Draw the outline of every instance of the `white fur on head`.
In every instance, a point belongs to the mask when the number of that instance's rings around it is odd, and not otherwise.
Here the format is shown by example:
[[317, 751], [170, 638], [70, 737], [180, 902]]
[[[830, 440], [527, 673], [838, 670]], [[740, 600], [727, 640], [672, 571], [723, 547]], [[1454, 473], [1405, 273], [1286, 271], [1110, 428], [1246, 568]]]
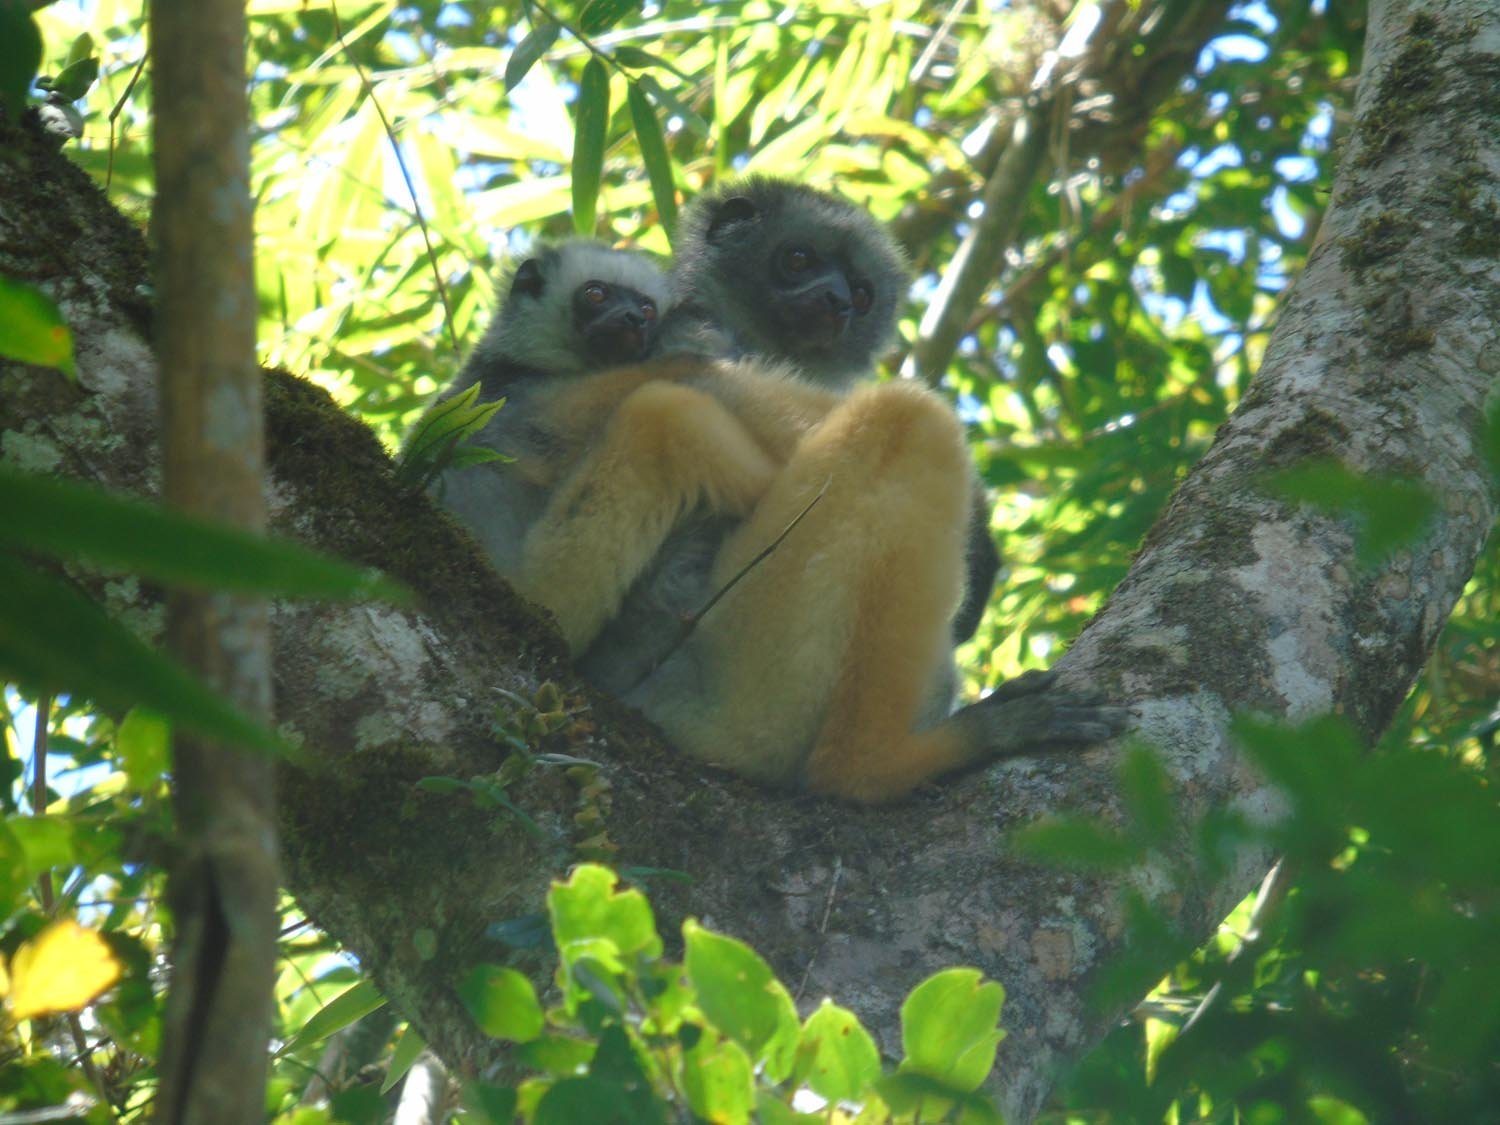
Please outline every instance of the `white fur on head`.
[[616, 249], [595, 241], [575, 240], [552, 246], [537, 246], [527, 260], [535, 261], [544, 281], [539, 294], [514, 291], [513, 282], [519, 263], [499, 283], [506, 294], [500, 311], [475, 350], [475, 359], [483, 366], [513, 365], [550, 374], [580, 373], [589, 367], [574, 321], [573, 296], [580, 286], [590, 281], [601, 281], [613, 288], [627, 288], [656, 302], [659, 315], [664, 315], [671, 300], [667, 278], [651, 257], [639, 251]]

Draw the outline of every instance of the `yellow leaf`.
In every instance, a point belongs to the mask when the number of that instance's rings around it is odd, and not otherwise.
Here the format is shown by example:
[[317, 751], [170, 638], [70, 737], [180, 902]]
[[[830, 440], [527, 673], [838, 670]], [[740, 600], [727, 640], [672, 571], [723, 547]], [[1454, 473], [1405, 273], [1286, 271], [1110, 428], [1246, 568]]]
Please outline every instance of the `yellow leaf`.
[[121, 965], [100, 935], [68, 919], [51, 924], [30, 941], [23, 943], [13, 956], [10, 967], [11, 987], [9, 997], [13, 1018], [21, 1020], [44, 1014], [78, 1010], [116, 982], [121, 974]]

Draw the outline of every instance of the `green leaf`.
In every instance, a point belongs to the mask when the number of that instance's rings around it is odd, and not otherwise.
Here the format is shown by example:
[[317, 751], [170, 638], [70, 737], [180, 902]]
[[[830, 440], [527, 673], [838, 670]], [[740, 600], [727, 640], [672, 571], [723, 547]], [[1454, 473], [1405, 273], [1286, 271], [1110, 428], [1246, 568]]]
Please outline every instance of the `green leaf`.
[[1103, 871], [1122, 870], [1140, 858], [1141, 848], [1127, 837], [1082, 817], [1057, 817], [1029, 824], [1018, 830], [1011, 836], [1011, 846], [1019, 856], [1061, 866]]
[[422, 489], [444, 471], [495, 460], [514, 460], [493, 450], [464, 444], [483, 430], [493, 416], [504, 404], [504, 398], [488, 403], [476, 402], [482, 386], [476, 382], [463, 390], [434, 404], [414, 426], [405, 443], [396, 468], [396, 479], [413, 488]]
[[570, 1076], [578, 1074], [590, 1061], [595, 1050], [595, 1044], [584, 1040], [561, 1036], [542, 1036], [518, 1045], [515, 1050], [515, 1057], [523, 1065], [529, 1068], [559, 1076]]
[[541, 1034], [545, 1023], [544, 1014], [529, 980], [516, 970], [489, 964], [480, 964], [471, 969], [457, 987], [459, 997], [479, 1027], [490, 1037], [526, 1043]]
[[583, 945], [601, 939], [607, 940], [623, 956], [642, 955], [652, 958], [661, 956], [662, 946], [648, 901], [640, 891], [633, 889], [616, 890], [616, 876], [600, 865], [586, 864], [579, 866], [566, 883], [554, 883], [547, 898], [555, 941], [565, 962], [569, 961], [569, 945]]
[[543, 912], [534, 912], [497, 922], [486, 927], [484, 933], [486, 938], [504, 943], [515, 949], [542, 949], [552, 947], [552, 936], [547, 915]]
[[1357, 557], [1362, 566], [1374, 566], [1393, 553], [1415, 543], [1425, 533], [1438, 509], [1436, 498], [1417, 480], [1385, 475], [1357, 473], [1335, 460], [1323, 459], [1297, 465], [1268, 475], [1267, 488], [1274, 494], [1350, 520], [1355, 524]]
[[558, 39], [562, 26], [543, 17], [516, 47], [505, 64], [504, 85], [507, 94], [514, 89], [536, 63]]
[[320, 1041], [350, 1025], [384, 1005], [386, 1001], [369, 981], [360, 981], [335, 997], [316, 1012], [286, 1043], [277, 1054], [282, 1055], [302, 1046]]
[[75, 101], [85, 96], [99, 74], [99, 60], [95, 53], [93, 37], [86, 32], [79, 35], [71, 45], [62, 70], [57, 76], [40, 79], [38, 84], [70, 101]]
[[925, 1075], [908, 1072], [885, 1076], [876, 1083], [874, 1089], [898, 1121], [955, 1121], [962, 1125], [1003, 1125], [1003, 1118], [985, 1096], [956, 1090], [944, 1083]]
[[662, 105], [674, 116], [681, 119], [685, 127], [701, 138], [707, 139], [710, 133], [710, 127], [704, 119], [674, 95], [661, 86], [651, 74], [639, 74], [635, 80], [655, 103]]
[[584, 236], [592, 236], [596, 227], [596, 211], [610, 111], [608, 74], [597, 57], [591, 57], [584, 67], [575, 108], [575, 133], [571, 172], [571, 200], [575, 232]]
[[450, 463], [452, 469], [461, 469], [483, 464], [497, 462], [511, 463], [515, 461], [514, 457], [486, 447], [471, 445], [456, 449]]
[[230, 526], [210, 522], [81, 484], [0, 467], [0, 492], [6, 496], [6, 518], [0, 522], [0, 542], [69, 560], [78, 559], [162, 581], [198, 587], [284, 596], [357, 600], [375, 597], [410, 603], [410, 593], [376, 571], [352, 567], [292, 544], [269, 540]]
[[669, 240], [675, 235], [677, 220], [676, 191], [672, 173], [672, 166], [661, 128], [650, 100], [636, 82], [630, 82], [627, 87], [628, 103], [633, 125], [646, 169], [661, 224], [666, 230]]
[[1171, 781], [1156, 752], [1148, 746], [1136, 743], [1128, 749], [1120, 771], [1124, 800], [1132, 821], [1133, 834], [1149, 845], [1163, 845], [1170, 839], [1175, 819]]
[[1163, 1052], [1177, 1037], [1180, 1028], [1177, 1024], [1153, 1018], [1148, 1018], [1144, 1021], [1145, 1059], [1145, 1079], [1148, 1086], [1155, 1081], [1159, 1061]]
[[148, 790], [160, 783], [170, 764], [170, 724], [159, 715], [138, 707], [131, 709], [120, 724], [116, 736], [116, 749], [123, 763], [128, 782], [134, 790]]
[[19, 898], [25, 893], [34, 876], [27, 863], [24, 849], [10, 826], [16, 818], [7, 817], [4, 821], [0, 821], [0, 910], [8, 917], [17, 907]]
[[1500, 484], [1500, 394], [1495, 394], [1487, 404], [1484, 413], [1481, 447], [1492, 476]]
[[748, 1122], [754, 1101], [754, 1089], [752, 1064], [744, 1049], [733, 1039], [704, 1035], [684, 1057], [683, 1082], [689, 1105], [698, 1117], [713, 1122]]
[[698, 996], [698, 1005], [712, 1024], [744, 1047], [754, 1059], [768, 1058], [768, 1072], [779, 1078], [770, 1061], [791, 1062], [780, 1057], [787, 1048], [794, 1049], [799, 1031], [795, 1008], [788, 993], [764, 960], [743, 942], [705, 929], [691, 919], [684, 922], [685, 966]]
[[25, 106], [28, 92], [42, 60], [43, 44], [39, 29], [30, 11], [30, 5], [20, 0], [0, 0], [0, 105], [4, 106], [13, 122], [18, 121]]
[[616, 1092], [615, 1116], [622, 1120], [657, 1123], [662, 1121], [662, 1115], [654, 1097], [651, 1082], [637, 1049], [640, 1042], [617, 1023], [604, 1028], [599, 1035], [597, 1049], [589, 1065], [589, 1078], [613, 1085]]
[[22, 850], [27, 865], [35, 875], [53, 868], [72, 866], [76, 861], [72, 831], [67, 821], [58, 817], [42, 816], [14, 816], [6, 818], [6, 823]]
[[614, 48], [613, 56], [617, 63], [631, 69], [641, 69], [658, 68], [665, 69], [684, 81], [688, 80], [681, 70], [676, 67], [671, 61], [661, 56], [630, 45], [622, 44]]
[[[0, 334], [0, 356], [39, 366], [57, 368], [76, 381], [77, 376], [73, 355], [73, 338], [57, 306], [46, 294], [33, 286], [0, 276], [0, 324], [5, 324], [5, 331]], [[0, 39], [3, 39], [4, 1], [0, 0]]]
[[379, 1093], [385, 1094], [404, 1078], [426, 1046], [425, 1041], [415, 1029], [408, 1024], [403, 1030], [392, 1051], [386, 1075], [381, 1084]]
[[556, 1082], [538, 1102], [531, 1125], [580, 1125], [585, 1122], [603, 1125], [642, 1125], [660, 1118], [643, 1118], [633, 1111], [632, 1104], [621, 1100], [619, 1086], [590, 1077], [571, 1077]]
[[570, 975], [589, 997], [616, 1018], [625, 1016], [629, 1006], [628, 1000], [623, 991], [617, 987], [613, 978], [616, 964], [584, 956], [573, 959], [570, 967]]
[[612, 26], [628, 13], [638, 10], [640, 6], [640, 0], [588, 0], [579, 17], [580, 30], [589, 35], [601, 32]]
[[1005, 1033], [996, 1027], [1004, 997], [1004, 988], [997, 982], [984, 982], [979, 969], [955, 968], [936, 973], [913, 989], [901, 1009], [904, 1058], [899, 1070], [924, 1075], [962, 1092], [976, 1091], [993, 1067], [996, 1050]]
[[513, 1089], [470, 1080], [462, 1085], [459, 1099], [466, 1113], [465, 1122], [472, 1120], [479, 1125], [512, 1125], [516, 1116], [517, 1092]]
[[1323, 1125], [1368, 1125], [1369, 1120], [1360, 1110], [1337, 1098], [1330, 1095], [1317, 1095], [1308, 1099], [1307, 1106], [1312, 1115], [1312, 1119]]
[[151, 649], [65, 581], [43, 574], [0, 551], [0, 678], [34, 684], [49, 690], [80, 693], [109, 710], [124, 711], [140, 703], [183, 727], [216, 739], [292, 758], [298, 752], [194, 678], [181, 666]]
[[803, 1025], [793, 1077], [795, 1083], [804, 1085], [829, 1102], [860, 1101], [867, 1089], [881, 1074], [879, 1051], [873, 1039], [854, 1014], [825, 998]]
[[501, 808], [513, 815], [527, 832], [540, 839], [546, 838], [546, 831], [506, 794], [503, 786], [485, 778], [463, 780], [440, 776], [419, 778], [417, 786], [425, 791], [439, 793], [468, 792], [478, 807], [488, 809]]
[[64, 66], [69, 67], [96, 56], [95, 46], [93, 38], [88, 32], [83, 32], [74, 39], [64, 60]]

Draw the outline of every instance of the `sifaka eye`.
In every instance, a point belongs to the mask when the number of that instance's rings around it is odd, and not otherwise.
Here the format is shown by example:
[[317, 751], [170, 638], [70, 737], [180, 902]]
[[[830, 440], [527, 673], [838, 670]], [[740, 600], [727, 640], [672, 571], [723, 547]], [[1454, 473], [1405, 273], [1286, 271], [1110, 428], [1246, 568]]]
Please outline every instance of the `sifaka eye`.
[[657, 315], [657, 308], [654, 302], [648, 299], [643, 299], [640, 306], [642, 316], [648, 322], [656, 320]]
[[856, 313], [862, 315], [869, 311], [873, 303], [873, 294], [870, 286], [861, 283], [853, 286], [851, 292], [851, 304]]
[[609, 289], [607, 285], [598, 281], [589, 281], [584, 284], [582, 291], [586, 300], [595, 305], [603, 303], [609, 295]]
[[787, 272], [793, 274], [803, 273], [813, 265], [814, 255], [809, 249], [799, 246], [788, 247], [783, 253], [782, 263]]

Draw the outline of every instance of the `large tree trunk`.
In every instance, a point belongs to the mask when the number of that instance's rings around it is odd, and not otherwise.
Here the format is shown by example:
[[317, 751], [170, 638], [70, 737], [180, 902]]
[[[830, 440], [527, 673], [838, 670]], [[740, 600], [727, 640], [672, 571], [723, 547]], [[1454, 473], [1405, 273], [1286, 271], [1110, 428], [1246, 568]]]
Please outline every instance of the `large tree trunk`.
[[[1007, 986], [997, 1090], [1016, 1121], [1035, 1113], [1059, 1064], [1078, 1057], [1119, 1015], [1085, 1003], [1085, 981], [1122, 948], [1124, 892], [1140, 891], [1188, 937], [1205, 937], [1270, 864], [1262, 848], [1245, 844], [1221, 873], [1184, 878], [1147, 865], [1119, 876], [1058, 874], [1005, 855], [1003, 834], [1036, 816], [1060, 810], [1119, 820], [1115, 748], [1008, 762], [877, 811], [762, 790], [673, 755], [640, 719], [577, 680], [551, 633], [488, 571], [473, 546], [422, 498], [400, 491], [372, 437], [312, 387], [272, 372], [267, 387], [273, 521], [279, 530], [358, 562], [380, 566], [422, 592], [425, 609], [283, 607], [276, 612], [278, 720], [317, 754], [319, 772], [286, 776], [281, 790], [289, 880], [309, 914], [354, 952], [451, 1067], [477, 1066], [496, 1054], [459, 1005], [451, 985], [474, 960], [512, 957], [484, 937], [488, 924], [537, 910], [548, 880], [607, 841], [615, 863], [686, 870], [693, 883], [661, 882], [651, 892], [665, 932], [689, 912], [754, 944], [808, 1000], [830, 993], [852, 1007], [894, 1049], [900, 1000], [921, 977], [946, 964], [972, 963]], [[1482, 404], [1500, 369], [1500, 274], [1493, 261], [1500, 182], [1500, 14], [1485, 0], [1375, 5], [1357, 118], [1320, 246], [1287, 302], [1263, 368], [1244, 403], [1176, 497], [1109, 606], [1060, 664], [1068, 681], [1098, 684], [1138, 709], [1137, 735], [1159, 748], [1175, 782], [1182, 831], [1227, 808], [1264, 820], [1279, 802], [1230, 745], [1228, 719], [1243, 709], [1293, 720], [1335, 711], [1373, 740], [1408, 690], [1474, 564], [1496, 511], [1478, 438]], [[0, 448], [8, 461], [146, 492], [156, 485], [155, 369], [143, 337], [137, 240], [78, 173], [32, 145], [2, 154], [0, 270], [46, 282], [78, 333], [84, 391], [36, 369], [0, 368]], [[1265, 471], [1323, 458], [1419, 480], [1442, 504], [1418, 541], [1372, 568], [1361, 566], [1349, 525], [1268, 495]], [[550, 679], [581, 712], [537, 745], [599, 761], [602, 796], [546, 765], [522, 773], [507, 790], [541, 830], [417, 787], [419, 777], [491, 775], [505, 758], [494, 717]], [[149, 625], [148, 604], [133, 583], [99, 583], [120, 609]]]

